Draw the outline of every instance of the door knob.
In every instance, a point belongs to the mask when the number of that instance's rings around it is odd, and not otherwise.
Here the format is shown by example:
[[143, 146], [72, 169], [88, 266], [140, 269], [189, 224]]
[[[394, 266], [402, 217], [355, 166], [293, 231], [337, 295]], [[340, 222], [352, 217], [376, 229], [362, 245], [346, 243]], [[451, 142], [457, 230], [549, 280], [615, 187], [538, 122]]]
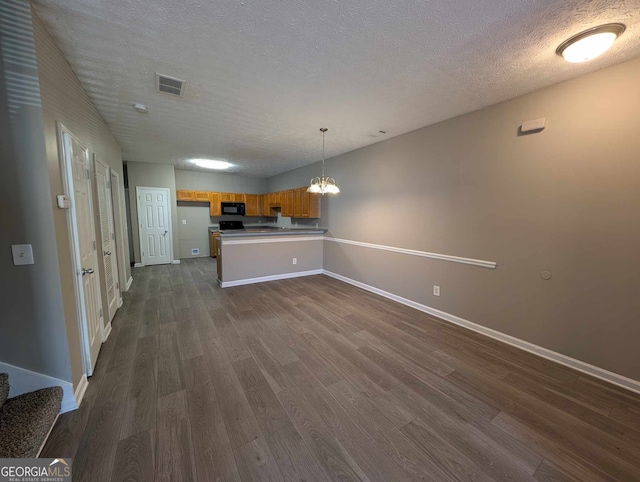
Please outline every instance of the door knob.
[[168, 234], [168, 229], [167, 231], [166, 229], [163, 235], [164, 236], [166, 236], [167, 232]]
[[106, 256], [110, 256], [112, 253], [109, 251], [105, 251], [102, 253]]
[[82, 268], [82, 274], [83, 276], [87, 274], [93, 274], [94, 272], [94, 270], [92, 269], [88, 269]]

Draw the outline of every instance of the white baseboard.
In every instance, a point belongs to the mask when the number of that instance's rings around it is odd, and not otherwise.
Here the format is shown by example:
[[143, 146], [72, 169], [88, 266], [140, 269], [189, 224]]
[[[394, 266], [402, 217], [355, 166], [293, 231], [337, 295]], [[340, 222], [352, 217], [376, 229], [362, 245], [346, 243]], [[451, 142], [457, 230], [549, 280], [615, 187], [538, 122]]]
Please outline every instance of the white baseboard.
[[141, 263], [135, 263], [134, 266], [134, 268], [140, 268], [145, 266]]
[[9, 374], [10, 391], [9, 396], [12, 397], [47, 387], [60, 386], [63, 390], [63, 396], [60, 413], [64, 413], [78, 408], [78, 404], [74, 395], [73, 384], [70, 382], [62, 380], [43, 374], [35, 372], [8, 364], [0, 361], [0, 372], [5, 372]]
[[299, 272], [287, 273], [254, 278], [231, 281], [224, 282], [220, 282], [220, 286], [224, 288], [257, 283], [299, 277], [315, 275], [322, 274], [324, 270], [320, 269], [304, 271]]
[[112, 330], [112, 325], [110, 321], [105, 328], [104, 333], [104, 338], [103, 343], [106, 342]]
[[181, 262], [181, 260], [180, 259], [174, 260], [176, 259], [172, 260], [171, 264], [180, 264]]
[[133, 277], [131, 276], [130, 276], [126, 283], [125, 290], [126, 291], [128, 291], [129, 290], [131, 285], [133, 281]]
[[323, 274], [395, 301], [444, 320], [482, 334], [507, 344], [584, 373], [626, 389], [640, 394], [640, 382], [587, 363], [553, 351], [475, 323], [457, 316], [422, 304], [400, 296], [329, 271], [323, 269]]
[[88, 384], [88, 380], [86, 376], [87, 375], [83, 375], [77, 387], [76, 388], [74, 395], [77, 405], [77, 407], [79, 407], [85, 395]]

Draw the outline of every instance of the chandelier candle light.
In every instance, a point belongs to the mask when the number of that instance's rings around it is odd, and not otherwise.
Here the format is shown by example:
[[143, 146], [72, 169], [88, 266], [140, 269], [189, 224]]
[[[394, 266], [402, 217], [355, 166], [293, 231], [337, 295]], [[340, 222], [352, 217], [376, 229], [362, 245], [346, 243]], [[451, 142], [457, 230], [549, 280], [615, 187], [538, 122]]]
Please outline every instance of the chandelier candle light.
[[333, 178], [326, 177], [324, 172], [325, 168], [325, 134], [328, 129], [326, 128], [319, 128], [322, 133], [323, 142], [322, 171], [322, 176], [311, 179], [307, 192], [312, 193], [319, 193], [323, 195], [326, 193], [335, 194], [339, 193], [340, 191]]

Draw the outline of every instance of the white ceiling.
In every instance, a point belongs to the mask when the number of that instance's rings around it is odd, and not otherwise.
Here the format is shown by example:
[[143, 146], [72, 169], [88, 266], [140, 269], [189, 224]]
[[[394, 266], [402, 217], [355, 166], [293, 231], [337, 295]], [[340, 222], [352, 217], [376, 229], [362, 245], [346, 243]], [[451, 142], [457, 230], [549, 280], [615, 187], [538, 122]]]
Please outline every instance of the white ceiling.
[[[261, 0], [164, 0], [149, 2], [134, 0], [35, 0], [36, 12], [45, 21], [83, 85], [121, 145], [125, 160], [164, 163], [187, 167], [186, 159], [196, 157], [223, 158], [237, 165], [232, 171], [251, 176], [267, 177], [317, 161], [322, 156], [320, 127], [327, 126], [327, 158], [376, 142], [640, 55], [640, 0], [549, 1], [537, 0], [424, 0], [420, 1], [360, 0], [341, 1]], [[628, 29], [605, 56], [585, 64], [569, 64], [554, 54], [558, 43], [588, 27], [613, 21], [626, 23]], [[184, 99], [155, 92], [154, 77], [157, 72], [188, 81]], [[134, 101], [148, 105], [149, 114], [138, 114], [131, 108]], [[386, 136], [370, 137], [380, 129], [388, 131]]]

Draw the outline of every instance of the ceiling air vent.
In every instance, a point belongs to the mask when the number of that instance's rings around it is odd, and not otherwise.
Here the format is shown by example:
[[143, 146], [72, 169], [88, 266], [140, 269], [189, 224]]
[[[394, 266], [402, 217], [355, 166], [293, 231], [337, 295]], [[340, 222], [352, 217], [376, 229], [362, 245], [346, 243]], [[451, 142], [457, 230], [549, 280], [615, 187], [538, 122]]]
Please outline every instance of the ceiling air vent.
[[183, 96], [185, 85], [186, 82], [182, 80], [156, 73], [156, 85], [157, 91], [181, 97]]

